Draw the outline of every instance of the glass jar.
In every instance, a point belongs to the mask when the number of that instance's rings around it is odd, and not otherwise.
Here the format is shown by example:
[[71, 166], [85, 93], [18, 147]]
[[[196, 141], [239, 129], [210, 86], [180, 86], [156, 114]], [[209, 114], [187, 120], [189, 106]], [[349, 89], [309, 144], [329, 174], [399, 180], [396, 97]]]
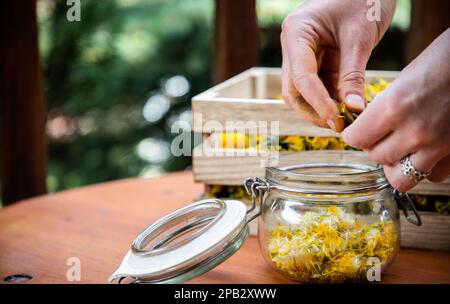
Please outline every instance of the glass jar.
[[[421, 224], [420, 217], [408, 196], [393, 189], [385, 178], [382, 168], [362, 157], [360, 152], [351, 153], [351, 163], [344, 161], [341, 153], [326, 153], [323, 162], [310, 152], [304, 152], [307, 157], [303, 157], [299, 165], [266, 168], [265, 178], [250, 178], [245, 181], [245, 187], [253, 201], [249, 209], [242, 201], [232, 200], [206, 199], [176, 210], [153, 223], [136, 237], [118, 269], [110, 276], [110, 281], [138, 283], [183, 283], [214, 268], [241, 248], [249, 234], [249, 223], [258, 218], [258, 235], [261, 251], [267, 261], [273, 268], [292, 279], [304, 282], [339, 282], [367, 280], [367, 269], [375, 267], [382, 271], [393, 261], [399, 248], [400, 238], [399, 205], [403, 210], [407, 220], [417, 225]], [[316, 161], [308, 164], [307, 159]]]
[[[265, 179], [248, 179], [245, 184], [255, 201], [259, 197], [261, 207], [258, 225], [258, 234], [261, 251], [268, 263], [285, 276], [298, 281], [316, 283], [330, 283], [367, 280], [367, 271], [375, 265], [383, 272], [391, 263], [398, 253], [400, 241], [400, 227], [398, 203], [404, 206], [405, 214], [410, 222], [420, 225], [420, 219], [412, 203], [408, 197], [393, 189], [388, 183], [380, 166], [366, 162], [362, 163], [304, 163], [300, 165], [266, 168]], [[415, 220], [406, 213], [408, 209], [414, 210]]]

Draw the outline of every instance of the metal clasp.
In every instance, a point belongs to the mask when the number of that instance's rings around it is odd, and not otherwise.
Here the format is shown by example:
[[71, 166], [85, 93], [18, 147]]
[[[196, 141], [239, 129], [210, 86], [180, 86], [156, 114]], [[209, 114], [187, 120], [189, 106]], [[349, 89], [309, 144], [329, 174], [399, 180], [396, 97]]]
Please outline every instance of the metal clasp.
[[[420, 216], [413, 202], [409, 196], [408, 194], [397, 191], [399, 190], [393, 189], [393, 193], [397, 203], [403, 211], [405, 217], [407, 221], [415, 225], [420, 226], [422, 225], [422, 221]], [[414, 214], [415, 218], [415, 220], [408, 212], [408, 210], [412, 210]]]
[[246, 212], [248, 216], [252, 211], [256, 209], [256, 201], [259, 197], [259, 210], [255, 213], [249, 218], [248, 218], [246, 222], [247, 224], [256, 218], [261, 214], [261, 208], [263, 201], [264, 191], [270, 191], [270, 185], [268, 181], [264, 179], [256, 177], [257, 178], [246, 178], [244, 185], [246, 190], [249, 195], [251, 195], [252, 203], [249, 209], [248, 208]]

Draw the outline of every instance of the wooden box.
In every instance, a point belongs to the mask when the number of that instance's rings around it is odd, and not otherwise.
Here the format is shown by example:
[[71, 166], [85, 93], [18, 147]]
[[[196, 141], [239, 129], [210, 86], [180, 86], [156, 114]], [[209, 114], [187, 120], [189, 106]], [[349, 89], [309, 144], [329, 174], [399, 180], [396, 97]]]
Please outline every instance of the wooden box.
[[[256, 151], [252, 149], [246, 149], [222, 148], [219, 143], [222, 132], [234, 132], [248, 134], [265, 133], [273, 125], [277, 125], [277, 135], [291, 135], [317, 137], [339, 137], [341, 135], [329, 129], [321, 128], [301, 119], [298, 114], [290, 109], [279, 97], [281, 93], [280, 68], [252, 68], [192, 98], [193, 124], [194, 132], [201, 133], [203, 139], [201, 144], [193, 149], [193, 171], [195, 181], [210, 185], [242, 185], [245, 178], [250, 177], [264, 177], [264, 167], [279, 159], [281, 165], [289, 165], [301, 163], [307, 156], [310, 163], [312, 157], [319, 162], [326, 161], [332, 153], [335, 158], [337, 152], [344, 163], [355, 159], [351, 151], [317, 151], [313, 153], [291, 152]], [[431, 212], [420, 212], [423, 222], [422, 227], [416, 227], [402, 220], [402, 246], [408, 247], [444, 250], [450, 250], [450, 216]], [[425, 195], [441, 195], [450, 196], [450, 177], [445, 181], [439, 184], [423, 181], [409, 193]], [[387, 81], [392, 81], [398, 73], [391, 71], [367, 71], [366, 80], [369, 83], [376, 79], [381, 78]]]

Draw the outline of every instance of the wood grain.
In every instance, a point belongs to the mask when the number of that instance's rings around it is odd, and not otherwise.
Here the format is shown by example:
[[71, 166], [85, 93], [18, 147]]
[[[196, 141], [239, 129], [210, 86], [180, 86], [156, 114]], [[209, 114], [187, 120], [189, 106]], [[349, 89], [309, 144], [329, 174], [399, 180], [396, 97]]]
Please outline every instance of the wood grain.
[[419, 212], [422, 220], [422, 226], [418, 227], [408, 222], [402, 214], [401, 217], [401, 245], [405, 247], [437, 250], [450, 251], [450, 215], [444, 215], [433, 212]]
[[[204, 186], [193, 183], [191, 172], [183, 172], [152, 179], [129, 179], [91, 186], [26, 200], [0, 210], [0, 278], [2, 282], [5, 276], [20, 273], [27, 273], [33, 275], [32, 283], [71, 283], [66, 280], [66, 260], [70, 257], [78, 257], [81, 261], [81, 283], [106, 283], [109, 276], [118, 266], [135, 236], [149, 224], [163, 215], [192, 201], [201, 195]], [[218, 267], [191, 282], [197, 283], [292, 283], [270, 269], [263, 260], [256, 238], [250, 237], [240, 251]], [[382, 278], [384, 283], [450, 283], [450, 253], [401, 249], [398, 257], [392, 266]]]

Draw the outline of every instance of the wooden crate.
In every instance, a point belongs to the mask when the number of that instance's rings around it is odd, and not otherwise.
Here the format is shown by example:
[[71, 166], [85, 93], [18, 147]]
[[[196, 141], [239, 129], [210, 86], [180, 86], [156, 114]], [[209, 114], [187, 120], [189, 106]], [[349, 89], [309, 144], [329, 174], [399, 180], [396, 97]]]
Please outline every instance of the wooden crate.
[[[257, 124], [245, 124], [249, 121], [264, 122], [268, 125], [278, 122], [278, 136], [291, 135], [321, 137], [340, 137], [340, 134], [328, 129], [321, 128], [303, 120], [282, 101], [276, 98], [281, 94], [280, 69], [272, 68], [252, 68], [192, 98], [193, 124], [194, 131], [203, 135], [202, 144], [194, 148], [193, 155], [193, 171], [195, 181], [206, 184], [221, 185], [241, 185], [246, 177], [264, 177], [264, 168], [279, 157], [279, 165], [292, 165], [307, 161], [325, 162], [332, 157], [336, 160], [336, 152], [342, 162], [352, 162], [357, 157], [368, 161], [367, 155], [356, 156], [350, 151], [316, 151], [312, 153], [294, 152], [258, 152], [253, 149], [222, 149], [219, 144], [221, 131], [254, 134], [261, 133], [261, 127]], [[408, 223], [402, 223], [402, 246], [408, 247], [444, 250], [450, 250], [450, 216], [426, 212], [421, 212], [424, 225], [418, 228]], [[409, 193], [425, 195], [445, 195], [450, 196], [450, 177], [442, 183], [432, 183], [428, 181], [423, 181]], [[398, 73], [390, 71], [367, 71], [366, 81], [371, 82], [376, 79], [382, 78], [387, 81], [392, 81]], [[230, 130], [226, 121], [243, 122], [242, 124], [233, 124]], [[252, 233], [256, 231], [253, 226]]]

